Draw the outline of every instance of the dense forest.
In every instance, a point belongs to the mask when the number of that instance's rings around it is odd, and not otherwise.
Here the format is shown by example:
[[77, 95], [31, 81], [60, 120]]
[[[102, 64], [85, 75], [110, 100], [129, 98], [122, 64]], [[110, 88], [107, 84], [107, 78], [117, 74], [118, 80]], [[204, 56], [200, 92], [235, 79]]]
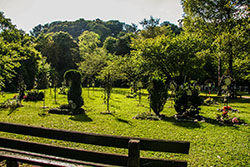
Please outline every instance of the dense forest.
[[[111, 36], [116, 38], [119, 37], [122, 32], [125, 33], [129, 33], [129, 32], [133, 33], [137, 31], [138, 31], [138, 27], [135, 23], [130, 25], [119, 21], [120, 20], [115, 20], [105, 21], [98, 19], [92, 21], [81, 18], [75, 21], [57, 21], [43, 25], [40, 24], [33, 28], [31, 32], [29, 33], [35, 37], [37, 37], [42, 33], [47, 33], [63, 31], [64, 32], [68, 32], [73, 38], [73, 39], [77, 41], [79, 36], [85, 31], [91, 31], [97, 33], [100, 37], [101, 42], [104, 42], [107, 37]], [[172, 30], [176, 33], [179, 34], [181, 30], [179, 27], [167, 21], [166, 21], [161, 24], [166, 26], [170, 25]]]
[[195, 81], [201, 85], [209, 80], [216, 84], [219, 91], [220, 89], [223, 76], [230, 76], [234, 82], [234, 86], [245, 85], [250, 85], [250, 42], [249, 38], [250, 34], [250, 12], [248, 0], [228, 2], [222, 0], [218, 1], [212, 0], [210, 4], [205, 1], [201, 1], [181, 0], [185, 14], [179, 27], [167, 21], [160, 22], [160, 19], [152, 17], [142, 20], [139, 24], [143, 27], [140, 30], [136, 24], [130, 25], [116, 20], [104, 21], [97, 19], [92, 21], [81, 19], [74, 21], [57, 21], [43, 25], [38, 25], [31, 30], [30, 35], [16, 28], [11, 22], [11, 20], [5, 17], [3, 11], [0, 14], [0, 90], [16, 91], [21, 88], [29, 89], [59, 86], [63, 85], [63, 76], [64, 72], [70, 69], [77, 69], [81, 72], [84, 85], [90, 85], [101, 86], [108, 77], [113, 84], [118, 87], [131, 86], [136, 87], [138, 82], [142, 82], [144, 86], [147, 86], [148, 80], [153, 76], [158, 76], [165, 79], [167, 84], [174, 82], [179, 86], [186, 82], [190, 82]]

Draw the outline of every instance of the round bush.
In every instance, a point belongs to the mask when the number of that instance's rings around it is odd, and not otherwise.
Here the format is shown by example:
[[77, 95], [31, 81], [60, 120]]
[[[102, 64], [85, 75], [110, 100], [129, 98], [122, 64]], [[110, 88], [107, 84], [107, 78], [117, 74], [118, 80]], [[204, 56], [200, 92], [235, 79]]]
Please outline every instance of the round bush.
[[200, 96], [199, 95], [199, 89], [196, 87], [189, 84], [185, 84], [184, 86], [178, 88], [180, 89], [176, 92], [175, 103], [174, 107], [178, 115], [183, 115], [193, 117], [196, 115], [199, 115], [199, 110], [201, 109], [198, 107], [202, 104], [202, 100]]

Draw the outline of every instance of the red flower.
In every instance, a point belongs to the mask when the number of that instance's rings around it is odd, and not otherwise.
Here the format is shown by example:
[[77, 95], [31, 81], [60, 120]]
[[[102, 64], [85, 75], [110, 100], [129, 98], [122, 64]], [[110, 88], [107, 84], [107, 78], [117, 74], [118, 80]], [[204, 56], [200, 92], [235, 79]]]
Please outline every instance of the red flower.
[[229, 106], [224, 106], [223, 109], [225, 111], [226, 111], [233, 109]]
[[225, 112], [224, 110], [222, 114], [225, 115], [229, 112], [226, 110]]
[[27, 99], [27, 96], [23, 96], [23, 99]]
[[236, 118], [238, 117], [234, 117], [232, 120], [232, 123], [238, 123], [240, 121]]

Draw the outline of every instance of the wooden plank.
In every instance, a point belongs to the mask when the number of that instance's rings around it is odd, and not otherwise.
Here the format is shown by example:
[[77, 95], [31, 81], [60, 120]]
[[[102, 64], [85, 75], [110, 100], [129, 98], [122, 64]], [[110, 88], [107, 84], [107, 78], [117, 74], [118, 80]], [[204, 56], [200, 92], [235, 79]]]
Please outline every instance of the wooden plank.
[[86, 166], [105, 167], [109, 167], [112, 165], [108, 165], [90, 162], [74, 160], [70, 159], [63, 158], [52, 156], [42, 154], [27, 152], [19, 150], [13, 149], [9, 149], [1, 147], [0, 148], [0, 158], [1, 158], [5, 160], [17, 160], [15, 161], [26, 163], [35, 165], [50, 166], [58, 166], [62, 167], [71, 166], [69, 167], [78, 166]]
[[33, 136], [41, 137], [60, 140], [75, 142], [81, 143], [98, 145], [105, 146], [121, 148], [128, 148], [128, 143], [130, 139], [140, 140], [140, 150], [160, 151], [163, 152], [182, 153], [189, 154], [190, 143], [185, 141], [176, 141], [160, 140], [154, 139], [138, 138], [128, 137], [109, 135], [103, 135], [91, 133], [78, 132], [74, 131], [70, 131], [37, 127], [24, 125], [9, 123], [0, 122], [0, 130], [6, 132], [14, 133]]
[[122, 166], [126, 166], [127, 164], [127, 156], [123, 155], [115, 154], [104, 153], [75, 149], [63, 147], [59, 147], [46, 144], [42, 144], [31, 142], [24, 141], [13, 139], [1, 138], [0, 136], [0, 147], [8, 148], [13, 149], [25, 151], [34, 153], [38, 153], [42, 154], [49, 155], [66, 158], [76, 160], [93, 162], [97, 163], [115, 165]]
[[[3, 157], [8, 161], [6, 162], [10, 161], [14, 161], [14, 162], [16, 161], [29, 164], [36, 165], [41, 165], [47, 167], [79, 167], [83, 166], [88, 167], [87, 165], [71, 164], [63, 162], [55, 161], [47, 159], [43, 159], [43, 160], [40, 158], [30, 158], [27, 156], [19, 156], [15, 154], [16, 155], [7, 155], [3, 154], [5, 155], [0, 155], [1, 156]], [[7, 162], [6, 165], [8, 166]]]
[[139, 167], [140, 165], [140, 148], [139, 146], [140, 142], [139, 140], [135, 140], [131, 139], [128, 144], [128, 165], [126, 166], [131, 167]]

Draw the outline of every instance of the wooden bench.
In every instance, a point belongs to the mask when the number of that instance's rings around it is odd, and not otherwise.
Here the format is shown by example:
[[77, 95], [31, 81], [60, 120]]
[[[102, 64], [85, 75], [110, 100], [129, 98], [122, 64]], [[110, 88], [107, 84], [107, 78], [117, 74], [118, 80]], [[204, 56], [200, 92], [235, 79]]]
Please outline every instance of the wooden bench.
[[26, 135], [44, 138], [80, 143], [128, 149], [128, 155], [115, 154], [98, 152], [84, 150], [58, 146], [47, 144], [38, 143], [16, 139], [6, 138], [0, 137], [0, 161], [6, 160], [7, 167], [17, 167], [19, 162], [27, 163], [36, 165], [47, 166], [103, 166], [122, 166], [137, 167], [141, 166], [160, 167], [182, 167], [187, 166], [187, 161], [148, 158], [140, 157], [140, 150], [165, 152], [189, 154], [190, 143], [183, 141], [172, 141], [151, 139], [128, 137], [87, 133], [54, 129], [9, 123], [0, 122], [0, 131], [5, 132]]

